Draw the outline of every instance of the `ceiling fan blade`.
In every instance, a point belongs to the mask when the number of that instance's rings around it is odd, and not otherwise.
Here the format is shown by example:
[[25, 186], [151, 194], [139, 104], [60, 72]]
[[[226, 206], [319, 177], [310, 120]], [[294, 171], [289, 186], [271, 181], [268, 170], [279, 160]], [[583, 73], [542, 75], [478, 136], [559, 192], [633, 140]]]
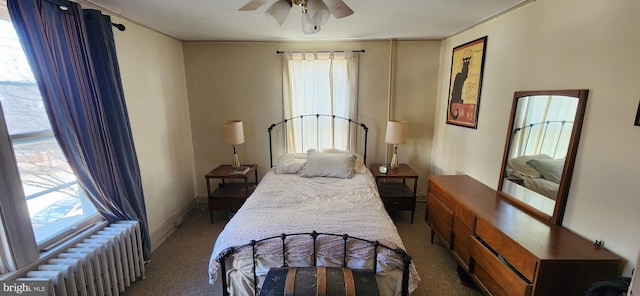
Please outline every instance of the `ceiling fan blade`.
[[278, 0], [273, 4], [271, 5], [265, 13], [271, 16], [281, 25], [285, 22], [286, 18], [287, 18], [292, 6], [291, 3], [286, 0]]
[[251, 1], [244, 5], [244, 6], [238, 9], [241, 11], [251, 11], [255, 10], [259, 8], [268, 2], [270, 0], [251, 0]]
[[331, 14], [336, 18], [342, 18], [353, 14], [355, 12], [341, 0], [324, 0]]

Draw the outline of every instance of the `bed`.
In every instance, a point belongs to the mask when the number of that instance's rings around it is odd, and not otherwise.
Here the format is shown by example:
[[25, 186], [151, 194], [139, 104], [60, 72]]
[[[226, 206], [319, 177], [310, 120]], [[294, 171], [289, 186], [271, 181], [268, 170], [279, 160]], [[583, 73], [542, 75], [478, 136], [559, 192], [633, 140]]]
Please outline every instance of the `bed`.
[[522, 126], [514, 129], [512, 137], [511, 150], [511, 155], [507, 162], [506, 171], [506, 179], [549, 198], [555, 200], [558, 194], [560, 180], [562, 176], [569, 137], [573, 123], [568, 121], [543, 121]]
[[[404, 251], [404, 246], [393, 222], [387, 213], [379, 196], [375, 180], [365, 165], [366, 156], [341, 150], [303, 147], [307, 153], [293, 152], [279, 153], [277, 164], [273, 165], [274, 152], [272, 130], [282, 124], [285, 135], [293, 122], [289, 119], [269, 127], [272, 169], [267, 172], [253, 193], [227, 224], [216, 241], [209, 263], [209, 282], [214, 285], [218, 296], [224, 288], [232, 295], [257, 295], [265, 276], [271, 267], [292, 266], [343, 266], [353, 269], [375, 269], [375, 275], [381, 295], [401, 295], [413, 291], [420, 280], [409, 256]], [[265, 238], [279, 237], [286, 234], [320, 233], [345, 235], [327, 235], [319, 237], [311, 244], [307, 235], [293, 235], [273, 240], [261, 240]], [[330, 120], [348, 120], [348, 128], [360, 127], [365, 135], [368, 130], [365, 125], [350, 120], [331, 116]], [[371, 242], [386, 247], [378, 249], [370, 248]], [[220, 270], [225, 268], [226, 282]], [[321, 115], [312, 115], [318, 121]], [[358, 239], [346, 239], [351, 236]]]

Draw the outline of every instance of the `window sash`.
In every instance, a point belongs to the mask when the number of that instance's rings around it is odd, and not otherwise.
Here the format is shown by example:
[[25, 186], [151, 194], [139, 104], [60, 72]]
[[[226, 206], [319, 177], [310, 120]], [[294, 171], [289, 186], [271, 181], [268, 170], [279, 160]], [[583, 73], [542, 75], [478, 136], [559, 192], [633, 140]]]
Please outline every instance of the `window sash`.
[[[50, 141], [53, 137], [53, 133], [50, 127], [43, 130], [28, 130], [16, 131], [10, 135], [2, 103], [0, 103], [0, 253], [0, 280], [3, 275], [29, 265], [40, 257], [40, 251], [47, 248], [52, 244], [56, 244], [77, 232], [85, 226], [102, 220], [95, 210], [92, 205], [86, 205], [86, 199], [82, 201], [82, 209], [86, 216], [57, 229], [58, 233], [48, 232], [53, 234], [37, 243], [32, 224], [27, 201], [55, 190], [50, 189], [36, 190], [25, 198], [25, 191], [20, 173], [14, 143], [36, 140]], [[30, 80], [31, 76], [25, 75], [25, 81], [0, 81], [4, 87], [31, 87], [29, 91], [39, 91], [35, 82]], [[9, 21], [7, 12], [6, 1], [0, 0], [0, 18], [1, 22]], [[58, 190], [62, 187], [77, 186], [77, 180], [72, 181], [59, 185], [54, 185]], [[19, 65], [18, 70], [29, 66], [26, 61], [18, 59]], [[45, 116], [42, 120], [48, 123], [44, 110], [38, 110], [36, 115]], [[85, 212], [87, 207], [90, 207], [91, 212]], [[7, 95], [11, 96], [13, 92], [9, 91]]]
[[[283, 105], [285, 118], [293, 118], [300, 115], [319, 114], [335, 115], [357, 121], [357, 91], [358, 69], [358, 54], [350, 52], [289, 52], [283, 54]], [[349, 127], [342, 124], [335, 124], [331, 119], [317, 121], [305, 118], [305, 123], [300, 126], [294, 125], [287, 131], [286, 140], [286, 152], [306, 152], [305, 149], [318, 147], [323, 148], [334, 148], [346, 150], [356, 150], [357, 138], [348, 136]], [[315, 135], [317, 130], [323, 130], [321, 136], [304, 137], [300, 135]]]
[[20, 268], [37, 259], [39, 254], [31, 225], [30, 218], [24, 195], [14, 154], [3, 113], [1, 103], [0, 105], [0, 165], [1, 171], [0, 184], [3, 191], [0, 195], [0, 203], [3, 205], [0, 208], [0, 223], [3, 229], [1, 251], [0, 251], [7, 262], [3, 262], [4, 267], [10, 271]]

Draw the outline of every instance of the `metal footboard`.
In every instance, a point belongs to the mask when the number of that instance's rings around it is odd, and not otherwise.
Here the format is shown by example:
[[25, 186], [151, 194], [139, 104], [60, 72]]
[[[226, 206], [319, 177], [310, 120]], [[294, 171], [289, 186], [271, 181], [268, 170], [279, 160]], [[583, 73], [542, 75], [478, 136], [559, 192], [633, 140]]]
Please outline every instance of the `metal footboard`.
[[313, 266], [317, 265], [317, 238], [320, 236], [326, 236], [341, 237], [343, 240], [343, 258], [342, 267], [346, 269], [348, 253], [347, 243], [350, 239], [369, 243], [374, 252], [372, 271], [376, 274], [378, 261], [376, 259], [380, 249], [386, 249], [392, 251], [402, 259], [403, 263], [402, 290], [402, 295], [405, 296], [409, 295], [409, 289], [408, 285], [409, 279], [409, 270], [412, 258], [402, 248], [392, 248], [378, 242], [351, 236], [347, 234], [341, 234], [319, 233], [314, 231], [309, 233], [305, 233], [283, 234], [258, 240], [253, 240], [248, 244], [236, 247], [231, 247], [224, 250], [217, 259], [220, 265], [220, 271], [223, 278], [222, 285], [223, 295], [229, 296], [227, 284], [226, 260], [235, 253], [249, 247], [252, 249], [254, 290], [255, 295], [258, 295], [256, 265], [257, 244], [264, 241], [280, 239], [282, 242], [282, 252], [283, 262], [281, 267], [288, 267], [286, 251], [287, 249], [286, 238], [296, 236], [308, 236], [313, 246]]

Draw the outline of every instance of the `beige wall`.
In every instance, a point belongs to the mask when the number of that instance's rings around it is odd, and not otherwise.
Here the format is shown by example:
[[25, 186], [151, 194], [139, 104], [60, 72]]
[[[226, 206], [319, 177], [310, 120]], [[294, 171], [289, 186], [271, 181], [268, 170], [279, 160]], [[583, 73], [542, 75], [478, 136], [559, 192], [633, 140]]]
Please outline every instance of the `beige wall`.
[[[275, 50], [337, 50], [366, 49], [360, 60], [359, 118], [371, 128], [368, 156], [370, 163], [383, 162], [385, 158], [384, 130], [387, 117], [410, 121], [409, 142], [399, 147], [400, 161], [409, 163], [420, 175], [419, 191], [424, 192], [427, 174], [468, 174], [495, 189], [497, 184], [512, 95], [517, 90], [584, 88], [591, 89], [564, 225], [591, 240], [604, 240], [607, 247], [634, 262], [640, 243], [640, 238], [630, 225], [638, 225], [640, 159], [636, 151], [640, 145], [640, 128], [632, 125], [639, 97], [634, 87], [640, 63], [635, 52], [640, 43], [638, 10], [640, 3], [630, 0], [609, 1], [539, 0], [443, 41], [390, 41], [316, 43], [187, 42], [183, 45], [178, 41], [126, 22], [127, 32], [115, 32], [128, 107], [141, 168], [151, 231], [156, 230], [195, 196], [206, 196], [204, 174], [219, 164], [230, 162], [231, 148], [221, 143], [219, 125], [221, 120], [237, 118], [245, 122], [246, 143], [237, 147], [241, 162], [259, 164], [262, 175], [268, 166], [267, 125], [282, 118], [280, 59]], [[452, 47], [486, 35], [488, 39], [478, 130], [444, 124]], [[392, 92], [389, 97], [390, 60], [393, 64]]]
[[113, 22], [124, 23], [127, 31], [121, 32], [114, 29], [114, 36], [130, 121], [141, 172], [150, 232], [153, 239], [162, 227], [172, 229], [174, 221], [167, 221], [188, 207], [194, 208], [194, 162], [184, 67], [182, 42], [123, 20], [114, 19]]
[[[493, 188], [497, 188], [500, 166], [513, 92], [519, 90], [564, 89], [586, 88], [590, 90], [584, 124], [563, 225], [591, 240], [604, 240], [608, 248], [627, 258], [629, 265], [626, 270], [627, 276], [633, 266], [640, 243], [640, 237], [635, 227], [640, 224], [640, 181], [640, 159], [638, 152], [640, 145], [640, 127], [632, 126], [640, 97], [637, 89], [640, 65], [637, 50], [640, 45], [640, 16], [640, 2], [633, 0], [608, 1], [592, 0], [539, 0], [443, 41], [440, 64], [442, 69], [439, 76], [434, 143], [432, 157], [432, 172], [438, 174], [468, 174]], [[445, 124], [451, 54], [453, 47], [486, 35], [488, 39], [478, 129], [469, 129]]]
[[360, 56], [358, 120], [369, 126], [368, 163], [385, 162], [386, 147], [384, 141], [389, 102], [389, 85], [390, 62], [393, 61], [395, 87], [391, 99], [391, 119], [409, 120], [409, 142], [399, 148], [400, 161], [411, 165], [420, 175], [421, 180], [419, 190], [424, 192], [429, 167], [431, 138], [426, 136], [432, 134], [440, 45], [440, 41], [406, 41], [394, 43], [387, 41], [367, 42], [311, 43], [229, 42], [184, 42], [184, 52], [192, 130], [198, 196], [206, 196], [205, 174], [217, 165], [231, 163], [232, 148], [221, 143], [220, 121], [230, 119], [240, 119], [244, 121], [245, 143], [236, 147], [241, 162], [258, 164], [261, 176], [269, 166], [268, 136], [267, 126], [282, 119], [282, 87], [281, 58], [275, 50], [343, 50], [364, 49], [365, 53]]

